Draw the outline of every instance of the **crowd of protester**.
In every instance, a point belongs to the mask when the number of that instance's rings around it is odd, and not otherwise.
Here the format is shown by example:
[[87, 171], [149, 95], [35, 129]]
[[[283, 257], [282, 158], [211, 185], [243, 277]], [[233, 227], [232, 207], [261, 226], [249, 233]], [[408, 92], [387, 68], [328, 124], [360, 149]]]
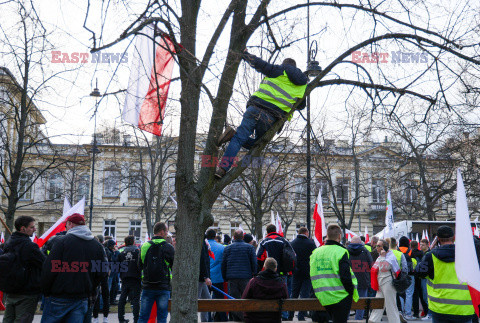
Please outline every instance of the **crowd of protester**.
[[[384, 309], [373, 310], [370, 314], [370, 322], [380, 322], [385, 311], [389, 322], [403, 322], [420, 318], [440, 322], [450, 319], [457, 322], [469, 322], [476, 319], [467, 303], [459, 313], [443, 313], [445, 300], [439, 299], [434, 288], [428, 291], [426, 286], [446, 286], [441, 280], [454, 262], [454, 243], [453, 230], [445, 226], [438, 229], [439, 245], [431, 251], [428, 240], [410, 241], [407, 237], [395, 238], [380, 239], [376, 236], [366, 243], [364, 237], [354, 236], [349, 242], [342, 238], [342, 231], [338, 225], [329, 225], [320, 249], [310, 237], [308, 229], [302, 227], [293, 241], [286, 240], [274, 224], [266, 226], [266, 236], [258, 243], [252, 235], [239, 230], [234, 231], [232, 239], [227, 235], [220, 235], [213, 229], [207, 230], [201, 250], [198, 289], [198, 299], [221, 299], [225, 298], [252, 299], [318, 298], [326, 312], [298, 312], [297, 320], [303, 321], [308, 317], [317, 322], [345, 322], [354, 313], [354, 320], [363, 320], [367, 314], [364, 310], [350, 311], [351, 303], [360, 297], [373, 296], [384, 298]], [[125, 308], [128, 300], [132, 309], [134, 322], [148, 322], [155, 302], [157, 310], [157, 322], [167, 322], [168, 302], [171, 296], [171, 276], [176, 244], [169, 234], [167, 226], [160, 222], [154, 225], [152, 239], [137, 245], [134, 236], [125, 237], [123, 245], [119, 245], [112, 237], [94, 236], [85, 224], [84, 215], [74, 214], [67, 218], [65, 225], [66, 229], [48, 240], [41, 249], [30, 238], [36, 230], [35, 219], [29, 216], [18, 217], [15, 222], [15, 231], [0, 250], [0, 287], [5, 294], [5, 307], [4, 322], [32, 322], [40, 300], [42, 313], [42, 322], [99, 322], [99, 314], [103, 313], [103, 322], [108, 322], [111, 305], [118, 305], [118, 321], [125, 323]], [[254, 313], [232, 312], [201, 312], [201, 322], [245, 321], [250, 322], [279, 322], [283, 320], [293, 320], [295, 312], [258, 312]], [[402, 277], [405, 281], [405, 288], [400, 293], [392, 283]], [[451, 275], [448, 286], [459, 284], [455, 275]], [[429, 309], [429, 297], [434, 300]]]

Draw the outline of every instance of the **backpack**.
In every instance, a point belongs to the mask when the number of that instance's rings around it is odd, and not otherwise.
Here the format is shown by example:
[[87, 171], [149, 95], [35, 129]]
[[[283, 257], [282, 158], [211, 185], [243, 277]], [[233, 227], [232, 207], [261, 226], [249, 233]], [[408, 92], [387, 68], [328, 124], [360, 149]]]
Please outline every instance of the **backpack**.
[[143, 280], [144, 282], [153, 284], [163, 282], [167, 279], [170, 280], [170, 271], [166, 263], [164, 258], [163, 247], [166, 243], [164, 240], [160, 243], [156, 243], [151, 240], [147, 242], [150, 243], [150, 246], [146, 253], [144, 262], [145, 266], [143, 270]]
[[284, 241], [282, 256], [282, 263], [283, 267], [282, 270], [285, 274], [294, 270], [296, 261], [296, 256], [295, 252], [288, 242]]
[[28, 273], [22, 262], [20, 258], [20, 250], [23, 248], [21, 247], [16, 250], [10, 250], [4, 254], [0, 255], [0, 291], [7, 293], [14, 293], [19, 291], [23, 289], [27, 283]]

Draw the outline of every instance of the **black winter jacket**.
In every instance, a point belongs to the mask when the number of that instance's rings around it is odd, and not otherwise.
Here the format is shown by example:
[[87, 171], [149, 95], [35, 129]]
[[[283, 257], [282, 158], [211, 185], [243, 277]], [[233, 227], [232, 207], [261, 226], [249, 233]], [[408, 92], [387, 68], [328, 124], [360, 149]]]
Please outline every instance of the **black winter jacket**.
[[284, 269], [282, 258], [283, 258], [283, 250], [284, 246], [293, 249], [290, 243], [276, 232], [274, 232], [267, 235], [264, 240], [260, 244], [257, 253], [258, 270], [260, 271], [263, 267], [263, 263], [267, 257], [273, 257], [277, 262], [277, 272], [281, 275], [286, 275], [288, 274]]
[[80, 299], [89, 297], [93, 295], [102, 278], [108, 274], [109, 268], [108, 263], [103, 246], [96, 240], [86, 226], [82, 225], [70, 229], [64, 237], [59, 237], [55, 243], [43, 266], [42, 275], [42, 290], [46, 296], [51, 296], [61, 298]]
[[350, 261], [352, 265], [352, 269], [357, 279], [358, 283], [358, 289], [368, 289], [370, 286], [370, 270], [372, 266], [373, 262], [370, 252], [361, 244], [352, 244], [352, 243], [348, 245], [347, 249], [350, 255]]
[[5, 242], [4, 252], [19, 252], [21, 261], [28, 273], [27, 276], [27, 281], [23, 284], [23, 288], [15, 292], [14, 294], [27, 295], [41, 294], [40, 282], [42, 266], [45, 259], [44, 255], [40, 250], [37, 244], [33, 243], [28, 235], [17, 231], [13, 233], [6, 243]]
[[208, 248], [205, 241], [203, 241], [200, 259], [200, 265], [199, 282], [205, 282], [205, 278], [210, 278], [210, 257], [208, 252]]
[[140, 251], [138, 247], [134, 245], [130, 245], [125, 247], [118, 257], [118, 261], [122, 264], [127, 263], [126, 267], [127, 269], [125, 272], [124, 266], [120, 265], [120, 276], [122, 280], [127, 279], [135, 279], [139, 281], [141, 280], [141, 272], [138, 266], [138, 260], [140, 253]]
[[224, 280], [237, 279], [250, 279], [257, 273], [257, 267], [254, 247], [242, 240], [234, 240], [233, 243], [225, 247], [223, 256], [221, 269]]
[[[271, 64], [252, 54], [248, 53], [244, 53], [243, 58], [245, 60], [255, 69], [259, 72], [270, 78], [275, 78], [284, 74], [285, 72], [292, 83], [296, 85], [305, 85], [309, 82], [307, 76], [299, 69], [290, 65], [277, 65]], [[251, 96], [247, 104], [248, 105], [254, 105], [270, 112], [275, 116], [280, 117], [284, 117], [285, 112], [269, 102], [266, 101], [255, 96]], [[301, 110], [307, 106], [304, 99], [297, 110]]]
[[41, 250], [47, 257], [50, 252], [54, 244], [57, 240], [57, 238], [62, 237], [68, 232], [66, 231], [62, 231], [57, 233], [48, 240], [43, 246]]
[[297, 257], [297, 262], [293, 274], [297, 279], [310, 279], [310, 257], [312, 253], [316, 248], [315, 243], [305, 235], [297, 235], [296, 239], [295, 239], [290, 243], [295, 252]]

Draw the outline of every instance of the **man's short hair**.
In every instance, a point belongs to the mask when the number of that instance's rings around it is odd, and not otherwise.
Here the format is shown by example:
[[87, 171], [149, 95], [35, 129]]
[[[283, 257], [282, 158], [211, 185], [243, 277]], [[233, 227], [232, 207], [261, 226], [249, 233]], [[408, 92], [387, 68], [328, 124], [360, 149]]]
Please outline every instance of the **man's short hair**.
[[342, 231], [339, 225], [335, 224], [329, 224], [327, 228], [327, 239], [330, 240], [335, 240], [341, 237]]
[[360, 237], [359, 236], [355, 236], [351, 238], [351, 243], [358, 244], [362, 244], [362, 241]]
[[393, 237], [391, 237], [390, 240], [390, 248], [393, 249], [397, 247], [397, 242], [395, 238]]
[[307, 228], [306, 227], [302, 227], [298, 230], [298, 234], [308, 235], [309, 232]]
[[387, 240], [381, 239], [377, 242], [382, 242], [382, 248], [386, 251], [390, 250], [389, 249], [389, 244]]
[[233, 235], [234, 240], [243, 240], [243, 231], [239, 229], [238, 229], [234, 231], [234, 237]]
[[14, 224], [16, 231], [20, 231], [21, 229], [21, 227], [28, 227], [30, 223], [35, 221], [35, 219], [33, 217], [29, 216], [20, 216], [15, 220]]
[[129, 235], [124, 238], [125, 245], [128, 246], [133, 245], [135, 241], [135, 237], [133, 235]]
[[413, 239], [410, 243], [411, 249], [417, 249], [418, 247], [418, 242], [414, 240]]
[[206, 239], [210, 240], [214, 239], [216, 235], [216, 231], [213, 229], [208, 229], [206, 232]]
[[282, 65], [290, 65], [294, 67], [296, 67], [296, 61], [294, 59], [290, 58], [286, 58], [282, 63]]
[[268, 226], [267, 224], [266, 230], [267, 234], [272, 233], [277, 231], [275, 230], [277, 230], [275, 225], [273, 224], [269, 224]]
[[367, 241], [366, 240], [364, 236], [360, 236], [361, 241], [363, 242]]
[[161, 231], [168, 231], [166, 224], [163, 222], [158, 222], [154, 225], [153, 232], [154, 234], [158, 234]]
[[373, 243], [374, 241], [375, 243], [379, 241], [379, 237], [375, 236], [371, 238], [371, 242]]
[[423, 243], [427, 245], [428, 246], [429, 245], [429, 241], [428, 240], [424, 238], [425, 239], [421, 239], [420, 243]]
[[103, 244], [104, 242], [104, 236], [101, 234], [100, 234], [96, 236], [99, 242]]
[[277, 267], [277, 261], [272, 257], [267, 257], [264, 263], [264, 267], [265, 269], [269, 269], [273, 271], [276, 271]]

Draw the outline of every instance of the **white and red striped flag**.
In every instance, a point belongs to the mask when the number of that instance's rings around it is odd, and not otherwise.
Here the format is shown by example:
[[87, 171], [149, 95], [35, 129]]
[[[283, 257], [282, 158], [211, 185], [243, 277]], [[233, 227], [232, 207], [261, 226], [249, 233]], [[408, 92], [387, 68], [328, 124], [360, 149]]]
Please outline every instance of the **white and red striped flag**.
[[277, 233], [283, 237], [284, 236], [283, 227], [282, 229], [281, 219], [280, 219], [278, 211], [277, 210], [276, 218], [276, 222], [275, 224], [277, 229]]
[[5, 232], [2, 232], [0, 238], [0, 243], [4, 243], [5, 242], [4, 233]]
[[471, 227], [469, 217], [467, 200], [464, 186], [460, 170], [459, 168], [457, 171], [457, 190], [456, 211], [455, 234], [455, 269], [459, 283], [467, 283], [471, 297], [473, 306], [478, 317], [479, 314], [480, 296], [480, 268], [478, 263], [476, 260], [472, 261], [472, 255], [476, 255], [476, 251], [473, 236], [469, 234]]
[[365, 236], [365, 243], [369, 243], [370, 241], [368, 232], [368, 228], [369, 227], [365, 226], [365, 234], [364, 232]]
[[144, 28], [142, 35], [138, 35], [135, 46], [128, 87], [122, 116], [123, 120], [136, 126], [141, 129], [161, 137], [164, 114], [174, 63], [172, 53], [176, 52], [173, 44], [166, 34], [155, 37], [154, 43], [154, 25], [149, 25]]
[[151, 240], [149, 236], [148, 232], [149, 231], [145, 232], [145, 241], [143, 242], [147, 242], [147, 241]]
[[64, 208], [70, 206], [70, 204], [65, 196], [63, 215], [56, 221], [54, 225], [47, 230], [37, 241], [38, 246], [41, 247], [53, 236], [58, 233], [65, 230], [65, 222], [68, 216], [72, 215], [72, 214], [76, 213], [84, 215], [85, 197], [81, 199], [78, 203], [68, 209]]
[[326, 234], [326, 227], [324, 217], [322, 199], [322, 191], [320, 187], [320, 189], [317, 198], [313, 214], [313, 220], [315, 221], [314, 232], [314, 241], [317, 247], [323, 245], [323, 238]]

